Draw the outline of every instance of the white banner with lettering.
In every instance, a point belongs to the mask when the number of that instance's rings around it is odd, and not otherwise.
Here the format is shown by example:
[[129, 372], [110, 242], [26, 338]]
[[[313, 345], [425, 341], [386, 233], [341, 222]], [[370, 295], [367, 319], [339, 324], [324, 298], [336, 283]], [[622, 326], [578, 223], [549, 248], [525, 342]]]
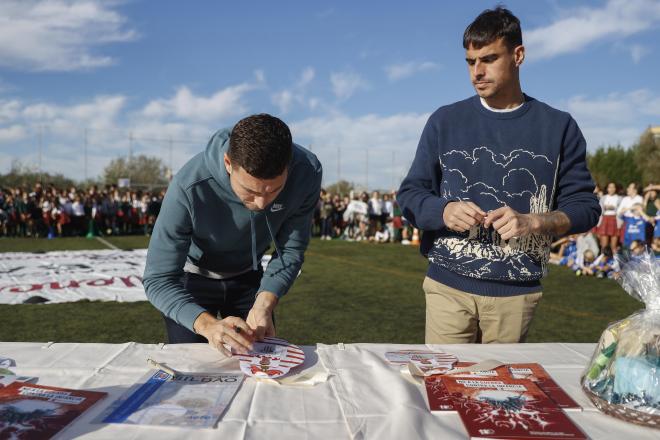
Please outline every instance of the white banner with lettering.
[[108, 250], [62, 251], [43, 253], [0, 253], [0, 303], [9, 304], [20, 304], [26, 302], [72, 302], [84, 299], [127, 302], [134, 301], [145, 301], [146, 297], [142, 283], [142, 277], [145, 266], [147, 249], [137, 250]]
[[[135, 250], [107, 250], [61, 251], [42, 253], [0, 253], [0, 304], [42, 303], [73, 302], [81, 300], [94, 300], [128, 302], [146, 300], [142, 279], [146, 261], [147, 249]], [[261, 262], [264, 271], [270, 259], [271, 255], [264, 255]]]

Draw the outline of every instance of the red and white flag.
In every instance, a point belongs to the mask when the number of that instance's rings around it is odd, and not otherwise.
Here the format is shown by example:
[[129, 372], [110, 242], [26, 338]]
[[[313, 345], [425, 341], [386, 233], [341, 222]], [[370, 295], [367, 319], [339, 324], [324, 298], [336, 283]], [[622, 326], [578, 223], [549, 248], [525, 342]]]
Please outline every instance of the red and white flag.
[[281, 377], [287, 374], [291, 369], [303, 364], [305, 357], [303, 350], [297, 346], [279, 338], [266, 337], [263, 341], [255, 342], [253, 351], [246, 354], [234, 354], [239, 359], [240, 367], [244, 374], [259, 378], [269, 378], [273, 379]]

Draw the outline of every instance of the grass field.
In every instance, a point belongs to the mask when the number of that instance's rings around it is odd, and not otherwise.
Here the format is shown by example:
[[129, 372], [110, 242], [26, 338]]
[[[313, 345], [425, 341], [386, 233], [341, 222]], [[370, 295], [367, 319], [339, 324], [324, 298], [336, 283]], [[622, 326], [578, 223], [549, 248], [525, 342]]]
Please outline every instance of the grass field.
[[[278, 307], [276, 313], [278, 335], [301, 344], [348, 342], [422, 343], [424, 331], [424, 297], [421, 286], [427, 264], [416, 248], [397, 245], [378, 245], [313, 239], [307, 252], [303, 273]], [[0, 341], [108, 342], [115, 343], [130, 341], [149, 343], [164, 341], [164, 330], [160, 315], [148, 302], [128, 303], [96, 302], [83, 301], [78, 303], [30, 305], [0, 305]], [[528, 338], [528, 342], [595, 342], [609, 321], [621, 319], [643, 306], [631, 298], [613, 281], [576, 276], [565, 268], [551, 267], [549, 276], [544, 280], [544, 296], [538, 308]], [[105, 249], [105, 245], [95, 239], [0, 239], [0, 252]], [[144, 237], [115, 237], [106, 239], [117, 247], [125, 249], [147, 247], [148, 239]]]

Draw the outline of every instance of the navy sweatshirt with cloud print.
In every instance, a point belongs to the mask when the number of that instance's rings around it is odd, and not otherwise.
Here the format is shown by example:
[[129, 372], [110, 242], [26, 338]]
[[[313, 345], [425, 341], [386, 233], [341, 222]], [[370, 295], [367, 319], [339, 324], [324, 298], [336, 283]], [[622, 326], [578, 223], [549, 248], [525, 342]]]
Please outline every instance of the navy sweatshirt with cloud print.
[[600, 214], [600, 206], [593, 192], [594, 185], [586, 164], [586, 143], [576, 123], [570, 115], [527, 96], [521, 108], [508, 112], [497, 112], [486, 109], [476, 95], [465, 100], [440, 108], [431, 115], [423, 131], [413, 163], [397, 194], [404, 217], [423, 232], [421, 250], [430, 262], [427, 276], [445, 285], [474, 294], [489, 296], [510, 296], [540, 291], [540, 279], [546, 274], [551, 236], [535, 235], [504, 241], [492, 227], [488, 229], [478, 225], [463, 233], [447, 230], [443, 220], [443, 212], [447, 203], [453, 201], [471, 201], [487, 212], [506, 205], [521, 213], [541, 213], [557, 210], [564, 212], [571, 221], [570, 234], [588, 231], [596, 224]]

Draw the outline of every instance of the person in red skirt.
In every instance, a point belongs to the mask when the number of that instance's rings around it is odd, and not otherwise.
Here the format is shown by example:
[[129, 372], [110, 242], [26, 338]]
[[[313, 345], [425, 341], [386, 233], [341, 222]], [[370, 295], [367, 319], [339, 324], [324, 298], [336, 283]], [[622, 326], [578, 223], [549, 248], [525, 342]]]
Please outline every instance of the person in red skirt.
[[602, 210], [602, 214], [596, 230], [600, 243], [600, 248], [603, 249], [608, 245], [615, 255], [618, 249], [619, 237], [619, 229], [617, 223], [617, 210], [621, 201], [621, 197], [617, 193], [616, 183], [610, 182], [607, 186], [607, 193], [601, 197], [600, 202]]

